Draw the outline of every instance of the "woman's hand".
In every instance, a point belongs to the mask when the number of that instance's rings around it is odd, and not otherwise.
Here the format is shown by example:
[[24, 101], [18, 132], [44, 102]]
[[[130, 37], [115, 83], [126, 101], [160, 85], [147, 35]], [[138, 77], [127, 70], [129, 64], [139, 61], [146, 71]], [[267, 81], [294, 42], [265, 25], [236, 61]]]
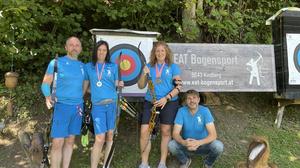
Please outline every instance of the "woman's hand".
[[144, 89], [146, 87], [147, 81], [146, 82], [147, 78], [146, 75], [150, 73], [150, 71], [148, 67], [146, 66], [143, 67], [143, 72], [140, 78], [140, 80], [139, 78], [137, 85], [138, 83], [138, 88], [140, 89]]
[[146, 66], [144, 66], [143, 71], [144, 74], [146, 74], [150, 73], [150, 71], [148, 67]]
[[158, 107], [162, 107], [160, 108], [163, 109], [167, 102], [167, 99], [168, 98], [164, 97], [160, 99], [159, 100], [154, 102], [154, 106]]
[[125, 87], [124, 86], [124, 81], [119, 81], [118, 83], [118, 87], [121, 88]]

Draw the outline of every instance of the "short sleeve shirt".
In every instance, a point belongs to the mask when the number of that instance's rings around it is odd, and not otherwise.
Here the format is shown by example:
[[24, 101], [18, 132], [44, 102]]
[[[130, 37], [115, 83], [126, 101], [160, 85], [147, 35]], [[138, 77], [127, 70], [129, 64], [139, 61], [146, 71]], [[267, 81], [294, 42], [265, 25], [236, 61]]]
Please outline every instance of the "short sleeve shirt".
[[[150, 73], [151, 79], [154, 84], [154, 90], [156, 95], [156, 99], [158, 100], [166, 96], [170, 91], [174, 89], [173, 80], [174, 77], [180, 75], [181, 72], [179, 66], [176, 64], [170, 64], [172, 65], [165, 64], [162, 70], [161, 77], [159, 78], [161, 82], [159, 83], [156, 82], [157, 75], [156, 74], [156, 70], [155, 66], [151, 67], [150, 64], [147, 64], [148, 68], [150, 69]], [[145, 99], [148, 101], [152, 101], [152, 97], [148, 89], [146, 93]], [[162, 64], [156, 64], [158, 65], [158, 69], [160, 69], [162, 68]], [[172, 98], [172, 100], [176, 100], [178, 97], [176, 96]]]
[[[90, 80], [91, 95], [92, 103], [97, 103], [105, 99], [116, 99], [117, 97], [116, 87], [115, 84], [116, 80], [118, 80], [118, 68], [117, 64], [113, 63], [108, 63], [102, 64], [98, 63], [94, 66], [92, 62], [86, 64], [85, 68], [87, 72], [87, 76], [86, 80]], [[100, 81], [103, 84], [100, 87], [96, 85], [98, 84], [96, 83]], [[103, 66], [104, 66], [102, 74], [102, 76], [100, 74]], [[97, 72], [97, 67], [95, 66], [98, 66], [98, 70]], [[101, 77], [99, 81], [99, 79], [100, 75]]]
[[179, 109], [175, 119], [174, 124], [180, 125], [182, 126], [182, 130], [181, 134], [183, 138], [184, 139], [191, 138], [201, 140], [199, 139], [203, 139], [208, 136], [208, 132], [206, 128], [206, 125], [210, 123], [214, 122], [214, 120], [209, 109], [210, 108], [204, 107], [206, 106], [199, 105], [198, 110], [194, 115], [191, 114], [187, 106], [184, 106]]
[[[84, 65], [81, 61], [75, 60], [72, 59], [67, 56], [63, 56], [65, 57], [61, 57], [57, 58], [57, 71], [56, 92], [56, 97], [58, 102], [71, 105], [75, 105], [79, 104], [83, 102], [83, 82], [86, 74], [85, 73]], [[47, 74], [53, 75], [54, 69], [55, 59], [53, 59], [49, 64], [46, 73]]]

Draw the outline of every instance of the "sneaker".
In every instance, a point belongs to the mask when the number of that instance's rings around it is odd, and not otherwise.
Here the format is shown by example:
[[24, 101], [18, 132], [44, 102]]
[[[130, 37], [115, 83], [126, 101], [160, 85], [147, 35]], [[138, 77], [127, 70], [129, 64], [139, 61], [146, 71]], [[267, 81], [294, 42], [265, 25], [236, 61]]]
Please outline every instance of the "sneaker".
[[142, 163], [139, 165], [139, 168], [150, 168], [150, 166], [148, 165], [146, 165]]
[[159, 163], [158, 167], [156, 168], [167, 168], [166, 164], [162, 163]]
[[189, 168], [190, 165], [192, 161], [191, 158], [188, 158], [187, 162], [184, 164], [180, 165], [180, 168]]

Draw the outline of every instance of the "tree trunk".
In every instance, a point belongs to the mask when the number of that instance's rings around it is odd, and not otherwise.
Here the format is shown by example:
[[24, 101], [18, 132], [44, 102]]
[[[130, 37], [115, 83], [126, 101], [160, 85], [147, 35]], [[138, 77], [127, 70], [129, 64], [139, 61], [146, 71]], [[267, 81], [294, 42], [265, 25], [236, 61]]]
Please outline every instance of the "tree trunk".
[[197, 5], [197, 9], [203, 9], [203, 0], [198, 0]]
[[182, 22], [182, 29], [183, 33], [187, 40], [196, 40], [199, 35], [199, 29], [197, 25], [196, 18], [196, 1], [192, 0], [186, 0], [185, 3], [184, 8], [182, 14], [183, 19]]

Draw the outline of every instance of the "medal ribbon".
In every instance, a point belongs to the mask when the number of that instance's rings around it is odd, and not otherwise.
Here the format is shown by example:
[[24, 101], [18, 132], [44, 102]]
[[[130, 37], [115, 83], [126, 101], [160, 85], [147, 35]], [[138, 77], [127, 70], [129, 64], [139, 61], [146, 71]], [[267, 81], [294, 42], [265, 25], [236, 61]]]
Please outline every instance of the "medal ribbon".
[[155, 64], [156, 76], [156, 78], [160, 78], [161, 76], [162, 71], [165, 65], [165, 63], [163, 63], [162, 67], [159, 69], [157, 64]]
[[98, 64], [97, 62], [96, 70], [97, 78], [98, 76], [98, 81], [100, 81], [101, 80], [103, 71], [104, 71], [105, 63], [103, 64], [101, 70], [100, 74], [99, 75]]

